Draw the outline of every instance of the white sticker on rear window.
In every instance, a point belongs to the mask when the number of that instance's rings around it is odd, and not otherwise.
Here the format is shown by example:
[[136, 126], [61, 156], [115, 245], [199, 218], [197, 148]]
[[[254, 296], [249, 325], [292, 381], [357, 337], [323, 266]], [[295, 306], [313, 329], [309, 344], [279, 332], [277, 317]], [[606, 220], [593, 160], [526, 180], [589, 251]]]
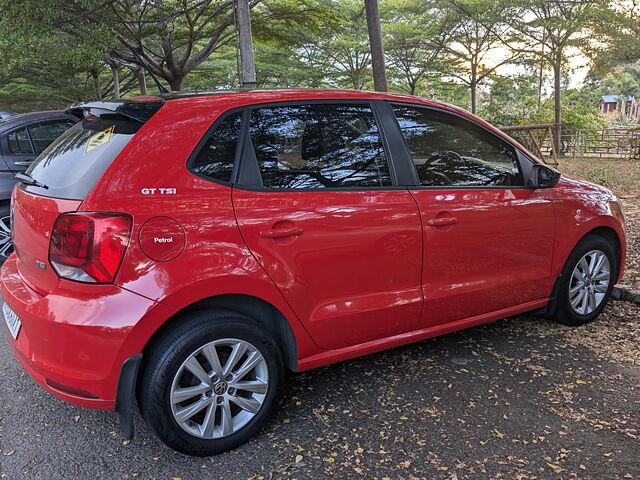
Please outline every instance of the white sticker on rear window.
[[90, 138], [86, 148], [86, 152], [89, 152], [94, 149], [108, 142], [110, 139], [115, 128], [115, 125], [113, 125], [108, 128], [94, 135]]

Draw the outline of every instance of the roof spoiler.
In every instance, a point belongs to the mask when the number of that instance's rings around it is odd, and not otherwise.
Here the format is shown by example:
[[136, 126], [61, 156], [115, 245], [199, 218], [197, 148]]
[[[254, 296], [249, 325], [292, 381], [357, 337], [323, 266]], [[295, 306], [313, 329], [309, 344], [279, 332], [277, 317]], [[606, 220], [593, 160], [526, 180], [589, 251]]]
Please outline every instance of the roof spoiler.
[[165, 101], [159, 97], [151, 97], [147, 96], [124, 100], [101, 101], [85, 103], [74, 105], [65, 110], [65, 112], [75, 116], [81, 121], [88, 111], [95, 110], [107, 111], [105, 113], [120, 115], [139, 122], [144, 123], [152, 117], [161, 107]]

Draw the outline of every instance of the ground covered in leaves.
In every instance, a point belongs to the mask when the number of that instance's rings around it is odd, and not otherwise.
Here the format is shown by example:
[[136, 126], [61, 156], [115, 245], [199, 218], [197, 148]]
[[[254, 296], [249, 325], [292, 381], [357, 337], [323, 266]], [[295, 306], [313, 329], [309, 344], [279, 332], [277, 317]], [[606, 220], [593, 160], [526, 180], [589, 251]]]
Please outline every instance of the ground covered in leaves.
[[0, 341], [0, 478], [5, 479], [233, 479], [327, 478], [418, 479], [640, 479], [640, 423], [637, 412], [640, 406], [639, 306], [614, 300], [596, 323], [574, 329], [528, 316], [520, 316], [289, 377], [278, 414], [254, 440], [234, 451], [212, 458], [189, 458], [169, 450], [153, 437], [138, 417], [135, 440], [123, 443], [111, 412], [86, 410], [63, 403], [42, 390], [23, 371], [9, 350], [5, 334]]

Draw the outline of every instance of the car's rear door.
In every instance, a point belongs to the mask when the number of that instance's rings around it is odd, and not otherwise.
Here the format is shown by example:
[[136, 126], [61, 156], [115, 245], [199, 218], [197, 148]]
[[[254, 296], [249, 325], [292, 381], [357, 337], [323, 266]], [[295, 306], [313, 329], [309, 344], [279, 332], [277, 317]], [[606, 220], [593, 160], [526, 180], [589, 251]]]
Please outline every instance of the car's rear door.
[[518, 306], [525, 306], [549, 295], [551, 284], [551, 268], [555, 223], [554, 203], [547, 197], [547, 190], [526, 188], [524, 180], [531, 168], [531, 163], [509, 143], [490, 130], [457, 114], [437, 109], [398, 103], [392, 107], [414, 164], [419, 186], [410, 190], [420, 209], [424, 231], [424, 261], [423, 282], [425, 305], [420, 325], [424, 327], [468, 318]]
[[343, 347], [413, 330], [418, 323], [423, 302], [420, 284], [422, 253], [420, 217], [415, 202], [406, 187], [398, 187], [371, 102], [304, 102], [253, 107], [248, 113], [248, 129], [245, 134], [240, 172], [232, 195], [237, 220], [245, 242], [300, 318], [317, 344], [328, 349]]

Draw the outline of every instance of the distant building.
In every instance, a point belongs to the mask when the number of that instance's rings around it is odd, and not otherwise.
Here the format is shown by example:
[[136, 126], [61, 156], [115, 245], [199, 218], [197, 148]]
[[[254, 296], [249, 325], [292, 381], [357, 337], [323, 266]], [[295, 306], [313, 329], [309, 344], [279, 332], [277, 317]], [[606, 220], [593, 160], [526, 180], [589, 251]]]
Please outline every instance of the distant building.
[[640, 103], [633, 96], [615, 95], [602, 95], [599, 101], [599, 107], [601, 114], [608, 117], [619, 116], [625, 116], [631, 119], [639, 120], [640, 116]]

